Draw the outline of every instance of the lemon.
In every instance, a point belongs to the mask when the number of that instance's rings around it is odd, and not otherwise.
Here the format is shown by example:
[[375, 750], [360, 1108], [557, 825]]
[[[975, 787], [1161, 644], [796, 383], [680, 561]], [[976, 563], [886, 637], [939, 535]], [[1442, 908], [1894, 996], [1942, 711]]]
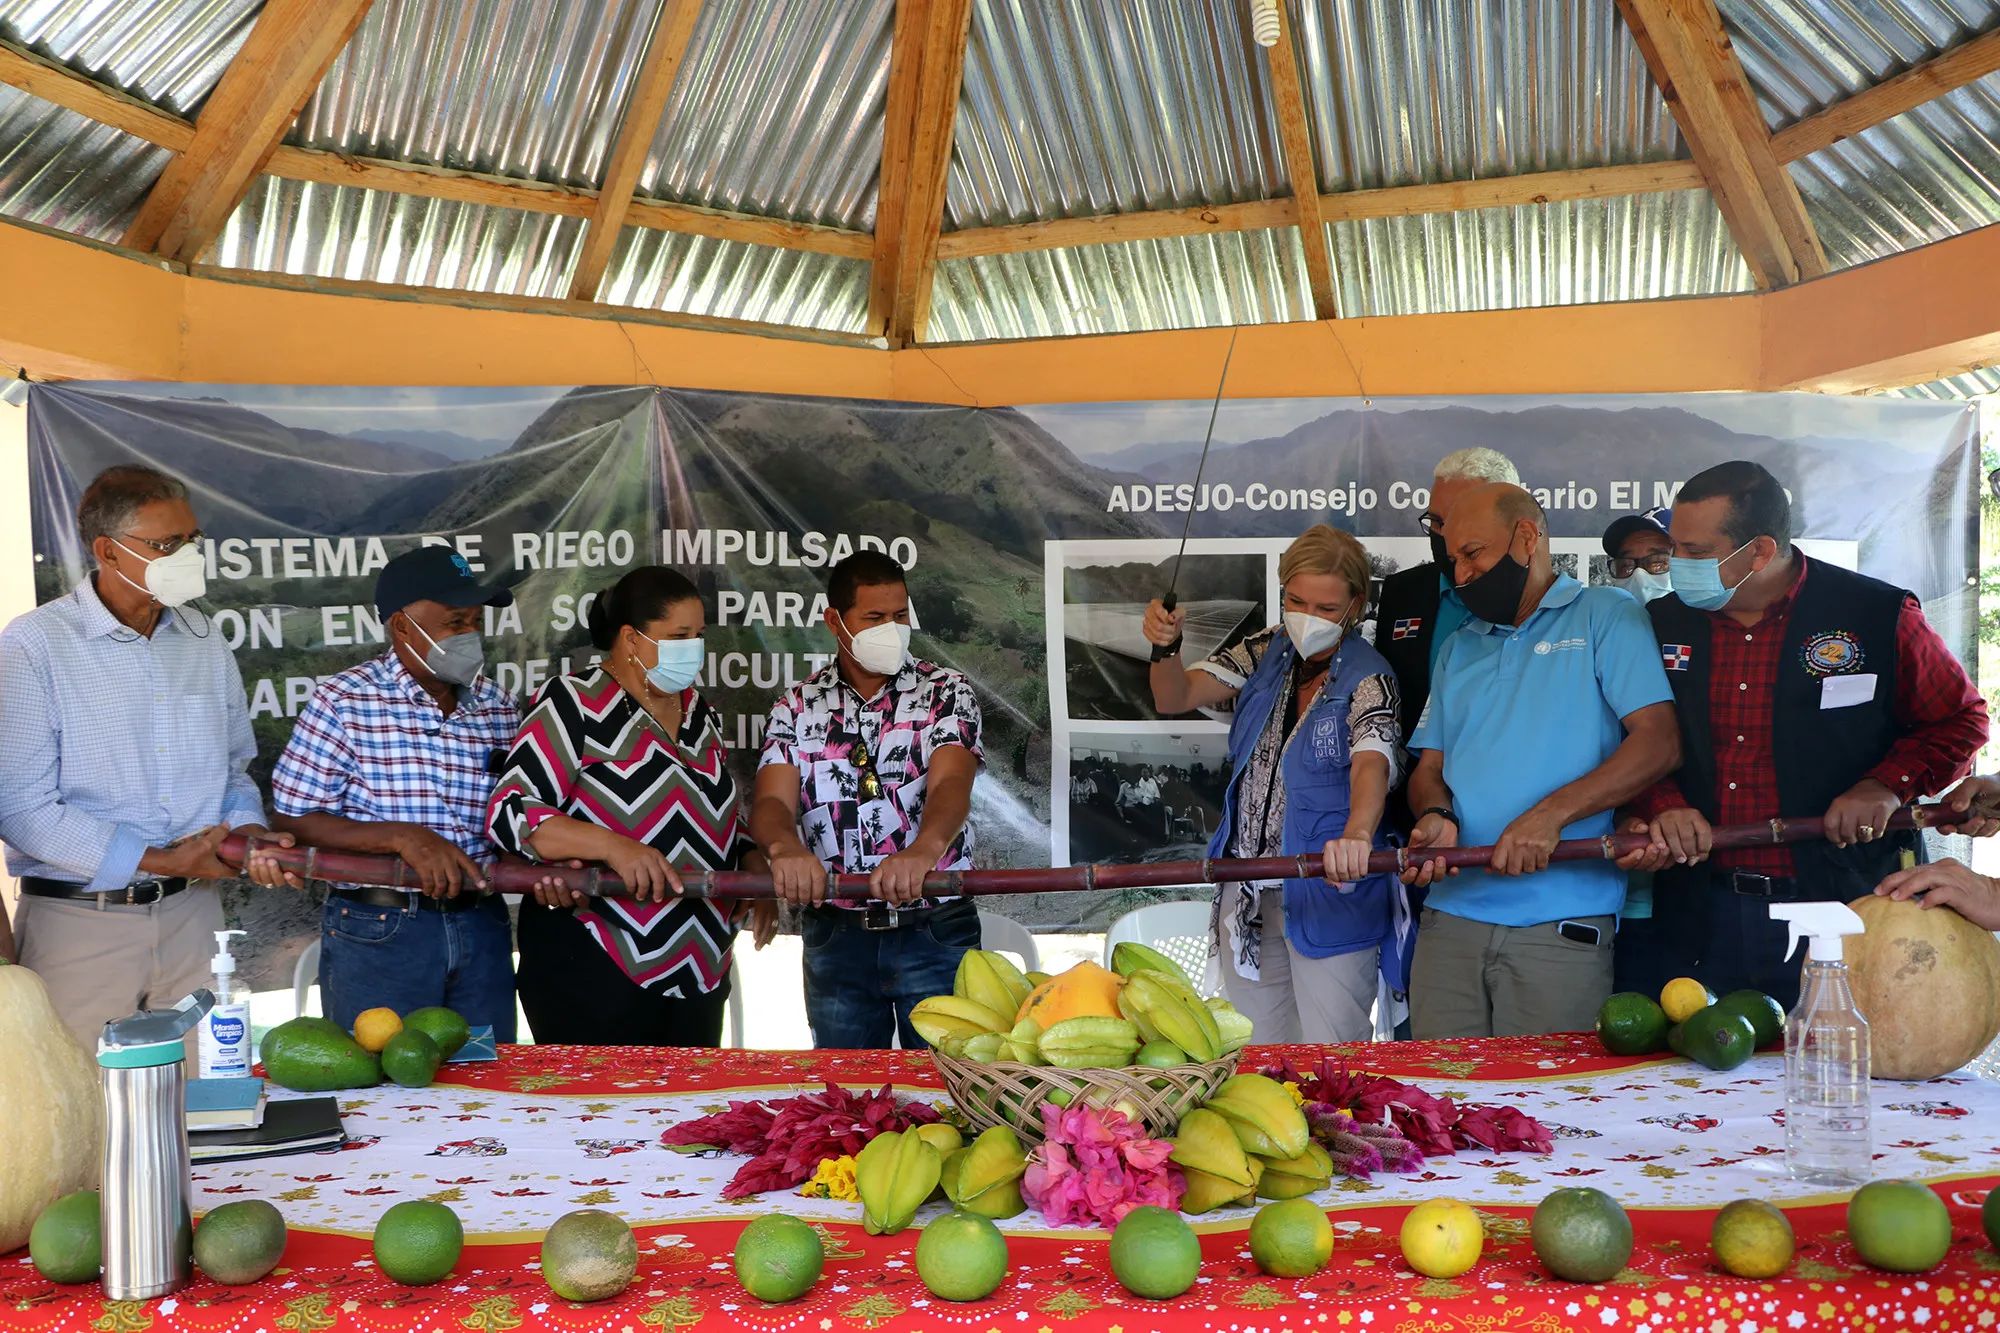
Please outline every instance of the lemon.
[[1262, 1272], [1275, 1277], [1296, 1278], [1310, 1277], [1326, 1265], [1332, 1252], [1334, 1237], [1325, 1209], [1309, 1199], [1297, 1198], [1265, 1205], [1253, 1218], [1248, 1237], [1253, 1259]]
[[1479, 1261], [1483, 1246], [1483, 1226], [1475, 1210], [1464, 1202], [1439, 1198], [1419, 1204], [1406, 1215], [1399, 1237], [1404, 1260], [1418, 1273], [1434, 1279], [1452, 1279], [1470, 1270]]
[[1704, 984], [1694, 979], [1683, 977], [1670, 981], [1661, 991], [1660, 1004], [1670, 1023], [1678, 1024], [1715, 1002], [1715, 997]]
[[362, 1012], [356, 1017], [353, 1033], [356, 1043], [369, 1052], [380, 1053], [391, 1039], [403, 1030], [403, 1020], [394, 1010], [386, 1007], [377, 1007]]
[[1773, 1278], [1789, 1269], [1795, 1253], [1794, 1233], [1785, 1213], [1763, 1200], [1739, 1199], [1722, 1208], [1713, 1222], [1710, 1245], [1719, 1267], [1735, 1277], [1759, 1280]]

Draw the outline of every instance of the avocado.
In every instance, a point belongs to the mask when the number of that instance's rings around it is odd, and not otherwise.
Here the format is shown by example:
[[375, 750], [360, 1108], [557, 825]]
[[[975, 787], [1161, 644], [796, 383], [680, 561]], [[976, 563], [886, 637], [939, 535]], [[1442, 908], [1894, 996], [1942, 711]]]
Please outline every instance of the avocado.
[[193, 1260], [209, 1279], [223, 1285], [243, 1285], [260, 1280], [274, 1269], [283, 1255], [287, 1237], [282, 1215], [274, 1205], [259, 1198], [226, 1203], [210, 1211], [202, 1220], [193, 1237]]
[[1728, 1071], [1740, 1066], [1753, 1054], [1757, 1044], [1757, 1030], [1748, 1014], [1730, 1007], [1714, 1005], [1697, 1012], [1668, 1032], [1668, 1043], [1672, 1051], [1716, 1071]]
[[379, 1056], [365, 1050], [335, 1024], [322, 1018], [295, 1018], [272, 1029], [264, 1038], [259, 1052], [269, 1080], [292, 1091], [321, 1092], [376, 1086], [383, 1080]]
[[407, 1029], [390, 1038], [380, 1054], [380, 1064], [385, 1075], [400, 1086], [407, 1088], [423, 1088], [431, 1084], [443, 1059], [440, 1049], [428, 1034], [420, 1030]]
[[464, 1047], [470, 1036], [470, 1029], [465, 1019], [453, 1010], [440, 1006], [431, 1006], [416, 1010], [403, 1016], [403, 1028], [425, 1032], [435, 1041], [444, 1059], [448, 1060]]

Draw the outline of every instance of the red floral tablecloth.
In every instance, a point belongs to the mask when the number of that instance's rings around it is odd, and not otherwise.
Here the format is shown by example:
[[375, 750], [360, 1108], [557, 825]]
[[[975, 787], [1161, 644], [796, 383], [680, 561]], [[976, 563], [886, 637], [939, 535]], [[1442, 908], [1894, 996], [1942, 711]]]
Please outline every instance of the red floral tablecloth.
[[[197, 1211], [240, 1197], [271, 1198], [294, 1227], [280, 1270], [254, 1287], [224, 1288], [201, 1279], [169, 1299], [107, 1303], [96, 1289], [45, 1283], [22, 1254], [0, 1257], [0, 1331], [257, 1333], [499, 1333], [520, 1328], [665, 1333], [686, 1329], [1010, 1333], [1125, 1333], [1206, 1328], [1252, 1333], [1321, 1329], [1376, 1333], [1669, 1329], [1721, 1333], [1808, 1329], [1987, 1329], [2000, 1322], [2000, 1261], [1980, 1232], [1979, 1206], [2000, 1165], [2000, 1086], [1968, 1078], [1875, 1086], [1879, 1174], [1923, 1177], [1949, 1202], [1956, 1236], [1944, 1265], [1918, 1280], [1865, 1269], [1843, 1236], [1844, 1203], [1796, 1186], [1782, 1172], [1782, 1061], [1767, 1054], [1726, 1075], [1678, 1061], [1612, 1059], [1588, 1036], [1333, 1048], [1359, 1066], [1465, 1100], [1513, 1104], [1552, 1128], [1557, 1146], [1549, 1156], [1460, 1154], [1430, 1160], [1423, 1175], [1341, 1182], [1321, 1197], [1337, 1227], [1332, 1264], [1302, 1282], [1265, 1278], [1248, 1259], [1245, 1209], [1199, 1218], [1205, 1262], [1197, 1285], [1173, 1303], [1132, 1298], [1108, 1274], [1104, 1233], [1050, 1231], [1031, 1213], [1009, 1222], [1009, 1280], [987, 1301], [959, 1306], [931, 1299], [912, 1267], [917, 1230], [878, 1239], [862, 1232], [856, 1205], [779, 1195], [726, 1204], [718, 1191], [741, 1159], [687, 1158], [659, 1147], [659, 1128], [744, 1095], [786, 1096], [826, 1080], [941, 1096], [926, 1059], [894, 1053], [509, 1048], [497, 1064], [451, 1067], [435, 1088], [343, 1094], [343, 1114], [354, 1143], [340, 1152], [196, 1168]], [[1579, 1182], [1605, 1188], [1631, 1209], [1639, 1242], [1630, 1268], [1611, 1284], [1581, 1287], [1549, 1278], [1526, 1239], [1532, 1205], [1552, 1188]], [[536, 1272], [539, 1233], [556, 1215], [585, 1206], [610, 1208], [634, 1223], [643, 1253], [640, 1275], [620, 1300], [585, 1307], [555, 1299]], [[741, 1292], [729, 1264], [735, 1236], [753, 1215], [788, 1210], [822, 1227], [830, 1262], [820, 1285], [802, 1302], [768, 1307]], [[414, 1290], [389, 1281], [370, 1262], [367, 1231], [384, 1207], [409, 1197], [448, 1200], [466, 1222], [469, 1245], [452, 1279]], [[1739, 1282], [1711, 1267], [1706, 1239], [1715, 1206], [1748, 1195], [1785, 1206], [1801, 1241], [1793, 1269], [1775, 1282]], [[1395, 1234], [1410, 1204], [1440, 1195], [1473, 1201], [1486, 1217], [1488, 1248], [1478, 1268], [1451, 1282], [1422, 1279], [1402, 1264]], [[1320, 1050], [1248, 1051], [1247, 1068], [1282, 1054], [1310, 1063]]]

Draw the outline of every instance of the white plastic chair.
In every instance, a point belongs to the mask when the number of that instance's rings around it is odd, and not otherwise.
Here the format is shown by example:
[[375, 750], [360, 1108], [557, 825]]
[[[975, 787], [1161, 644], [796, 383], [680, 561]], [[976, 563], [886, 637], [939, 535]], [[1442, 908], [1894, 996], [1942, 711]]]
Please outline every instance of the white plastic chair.
[[1159, 903], [1136, 909], [1115, 921], [1106, 935], [1103, 964], [1110, 968], [1117, 944], [1131, 941], [1152, 947], [1179, 964], [1206, 997], [1220, 994], [1219, 978], [1212, 975], [1208, 965], [1209, 958], [1211, 903], [1205, 900]]
[[294, 1017], [305, 1016], [310, 989], [317, 983], [317, 975], [321, 953], [321, 940], [315, 937], [301, 953], [295, 965], [294, 974]]
[[1014, 954], [1020, 958], [1022, 972], [1040, 971], [1039, 952], [1032, 933], [1018, 921], [980, 909], [978, 914], [981, 930], [981, 949]]
[[730, 978], [730, 992], [726, 1002], [726, 1020], [722, 1043], [723, 1048], [741, 1048], [745, 1046], [744, 1008], [742, 995], [743, 985], [739, 960], [733, 950]]

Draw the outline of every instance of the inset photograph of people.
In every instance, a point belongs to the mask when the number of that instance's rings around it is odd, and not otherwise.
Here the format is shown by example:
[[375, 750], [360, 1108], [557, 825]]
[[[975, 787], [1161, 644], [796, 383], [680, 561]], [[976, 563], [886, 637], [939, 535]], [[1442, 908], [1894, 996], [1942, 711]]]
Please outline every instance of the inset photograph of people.
[[1069, 847], [1071, 864], [1105, 864], [1200, 859], [1219, 820], [1227, 779], [1227, 733], [1221, 726], [1195, 724], [1198, 729], [1131, 734], [1071, 731], [1069, 746]]
[[[1112, 557], [1073, 555], [1064, 559], [1062, 629], [1065, 638], [1067, 713], [1072, 720], [1139, 721], [1158, 719], [1148, 679], [1152, 648], [1141, 631], [1146, 604], [1164, 595], [1174, 577], [1174, 556], [1158, 561], [1127, 561]], [[1259, 550], [1253, 553], [1190, 553], [1181, 564], [1176, 587], [1179, 607], [1187, 614], [1182, 657], [1194, 662], [1270, 623], [1268, 605], [1269, 557]]]

